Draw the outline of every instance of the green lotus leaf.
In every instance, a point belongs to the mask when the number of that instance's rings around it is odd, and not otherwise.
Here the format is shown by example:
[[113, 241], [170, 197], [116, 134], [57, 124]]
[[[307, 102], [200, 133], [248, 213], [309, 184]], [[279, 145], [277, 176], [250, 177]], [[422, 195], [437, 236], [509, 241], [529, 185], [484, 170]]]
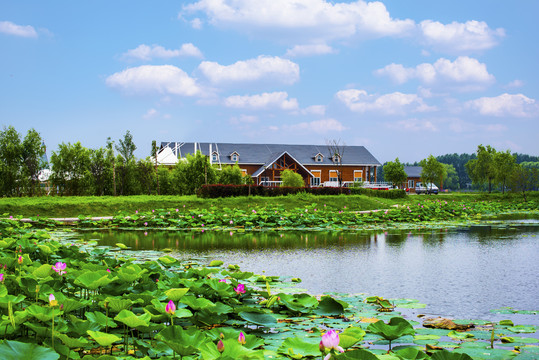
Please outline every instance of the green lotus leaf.
[[9, 305], [10, 302], [13, 306], [13, 304], [17, 304], [22, 302], [22, 301], [27, 297], [21, 294], [16, 295], [18, 296], [10, 295], [6, 295], [2, 297], [0, 297], [0, 307], [3, 308], [7, 309]]
[[169, 326], [157, 334], [156, 338], [166, 343], [172, 349], [183, 357], [184, 356], [197, 353], [199, 348], [206, 339], [204, 333], [197, 329], [193, 328], [185, 330], [180, 326]]
[[269, 327], [278, 323], [276, 319], [273, 315], [269, 314], [264, 314], [252, 312], [240, 312], [238, 315], [243, 319], [249, 322], [254, 324]]
[[0, 285], [0, 298], [4, 297], [8, 295], [8, 291], [5, 285], [1, 284]]
[[385, 339], [391, 341], [405, 335], [415, 335], [415, 331], [412, 325], [407, 321], [403, 318], [399, 317], [394, 317], [390, 319], [389, 324], [386, 324], [382, 321], [377, 321], [379, 322], [368, 324], [367, 331], [381, 336]]
[[437, 351], [431, 356], [431, 360], [474, 360], [468, 354], [464, 353], [458, 353], [452, 352], [445, 350], [440, 350], [442, 351]]
[[86, 318], [90, 321], [98, 324], [102, 327], [109, 327], [113, 328], [117, 327], [117, 324], [110, 318], [101, 312], [97, 311], [93, 312], [86, 312], [85, 314]]
[[[240, 334], [239, 330], [229, 327], [218, 327], [213, 329], [206, 333], [210, 337], [211, 337], [214, 342], [217, 342], [221, 337], [221, 333], [224, 339], [231, 339], [237, 341]], [[264, 340], [254, 335], [250, 334], [244, 334], [246, 343], [243, 346], [250, 349], [254, 349], [265, 345]]]
[[517, 333], [535, 333], [536, 331], [536, 327], [531, 325], [515, 325], [517, 326], [508, 327], [507, 329], [512, 332]]
[[214, 307], [208, 307], [206, 310], [212, 313], [219, 315], [232, 313], [235, 310], [230, 306], [226, 305], [220, 302], [216, 302]]
[[69, 315], [66, 317], [69, 321], [69, 326], [70, 332], [75, 333], [81, 336], [86, 336], [88, 330], [97, 331], [101, 330], [101, 326], [94, 322], [86, 320], [82, 320], [77, 317], [73, 315]]
[[110, 276], [108, 272], [104, 270], [94, 271], [96, 272], [89, 271], [79, 276], [75, 279], [75, 284], [87, 289], [91, 290], [95, 290], [101, 287], [105, 286], [114, 281], [114, 278]]
[[427, 359], [429, 358], [427, 354], [426, 354], [422, 351], [416, 348], [410, 347], [409, 347], [397, 350], [394, 348], [395, 355], [397, 355], [399, 359], [404, 360], [414, 360]]
[[319, 342], [315, 340], [310, 342], [302, 340], [298, 337], [289, 338], [284, 340], [279, 348], [277, 352], [285, 355], [295, 359], [300, 359], [304, 357], [311, 357], [319, 356], [321, 353], [319, 347]]
[[25, 326], [32, 330], [38, 336], [44, 338], [49, 337], [51, 336], [50, 327], [51, 326], [41, 326], [41, 323], [36, 323], [28, 322], [24, 324], [26, 325]]
[[224, 262], [220, 260], [214, 260], [210, 262], [209, 266], [212, 267], [218, 267], [224, 264]]
[[180, 300], [180, 302], [190, 307], [195, 310], [200, 310], [215, 306], [215, 304], [209, 300], [204, 298], [198, 298], [192, 295], [187, 295], [189, 296], [183, 296]]
[[460, 340], [468, 339], [469, 338], [473, 338], [474, 336], [473, 334], [466, 332], [462, 332], [454, 331], [454, 330], [447, 334], [447, 336], [453, 339]]
[[87, 333], [100, 345], [104, 347], [108, 347], [115, 342], [119, 341], [122, 339], [121, 338], [113, 334], [103, 333], [104, 332], [94, 331], [88, 330]]
[[124, 250], [129, 248], [129, 247], [122, 243], [116, 243], [116, 246], [121, 249]]
[[232, 360], [236, 359], [245, 360], [264, 360], [264, 350], [253, 350], [239, 344], [237, 339], [225, 339], [223, 342], [224, 346], [224, 350], [221, 356], [220, 360]]
[[77, 300], [72, 299], [68, 298], [66, 298], [62, 300], [61, 304], [63, 305], [63, 309], [64, 313], [68, 313], [77, 310], [86, 306], [88, 305], [84, 303]]
[[11, 247], [16, 241], [16, 239], [12, 238], [5, 238], [1, 240], [0, 241], [0, 248], [5, 249]]
[[354, 359], [359, 360], [379, 360], [379, 358], [373, 353], [364, 349], [355, 349], [357, 350], [348, 351], [344, 353], [336, 355], [335, 357], [336, 359], [347, 360], [347, 359], [354, 360]]
[[124, 309], [113, 319], [120, 322], [121, 322], [131, 328], [136, 328], [142, 326], [149, 326], [149, 322], [152, 316], [146, 313], [140, 316], [136, 316], [133, 312]]
[[64, 334], [58, 333], [55, 332], [55, 337], [61, 340], [64, 344], [70, 348], [81, 348], [87, 346], [89, 343], [87, 339], [83, 337], [79, 337], [78, 339], [74, 338], [72, 338]]
[[52, 266], [47, 264], [43, 264], [32, 272], [33, 276], [41, 279], [45, 278], [51, 275], [54, 271], [52, 270]]
[[178, 262], [178, 260], [170, 256], [166, 255], [167, 256], [160, 257], [158, 260], [164, 264], [164, 265], [169, 266]]
[[189, 288], [174, 288], [166, 291], [165, 290], [165, 294], [169, 300], [171, 300], [175, 302], [181, 299], [189, 290]]
[[223, 275], [229, 276], [237, 280], [245, 280], [250, 278], [255, 275], [254, 274], [253, 272], [240, 272], [242, 271], [235, 272], [231, 272], [225, 271], [224, 270]]
[[339, 345], [345, 349], [351, 347], [357, 343], [362, 340], [366, 333], [362, 328], [352, 326], [347, 328], [341, 333], [339, 335], [340, 340]]
[[330, 316], [340, 315], [344, 313], [344, 308], [342, 304], [330, 296], [323, 296], [320, 301], [317, 308], [314, 311], [317, 315]]
[[[510, 350], [495, 348], [493, 349], [489, 347], [485, 349], [483, 348], [458, 348], [452, 351], [453, 354], [458, 354], [465, 355], [469, 356], [469, 359], [473, 358], [488, 359], [510, 359], [514, 357], [515, 353]], [[456, 359], [461, 360], [460, 357]]]
[[121, 267], [117, 273], [118, 278], [125, 282], [130, 283], [134, 282], [134, 281], [139, 279], [144, 274], [149, 271], [147, 269], [143, 269], [137, 264], [131, 264]]
[[49, 348], [43, 347], [33, 343], [24, 343], [16, 341], [12, 341], [6, 340], [0, 346], [0, 358], [4, 360], [18, 360], [22, 359], [29, 360], [55, 360], [59, 359], [60, 355], [53, 350]]
[[57, 307], [51, 307], [47, 306], [45, 307], [33, 304], [26, 308], [28, 314], [43, 322], [50, 322], [53, 317], [57, 317], [61, 314], [61, 310]]
[[314, 297], [310, 295], [305, 293], [299, 294], [288, 294], [280, 293], [276, 296], [280, 297], [280, 302], [289, 309], [296, 312], [307, 313], [311, 312], [314, 307], [318, 306], [318, 300]]
[[500, 320], [499, 325], [506, 326], [514, 326], [514, 324], [512, 320]]
[[104, 307], [105, 305], [112, 311], [118, 313], [122, 310], [129, 308], [135, 304], [138, 303], [129, 299], [125, 299], [117, 297], [107, 297], [104, 301], [100, 302], [100, 305]]

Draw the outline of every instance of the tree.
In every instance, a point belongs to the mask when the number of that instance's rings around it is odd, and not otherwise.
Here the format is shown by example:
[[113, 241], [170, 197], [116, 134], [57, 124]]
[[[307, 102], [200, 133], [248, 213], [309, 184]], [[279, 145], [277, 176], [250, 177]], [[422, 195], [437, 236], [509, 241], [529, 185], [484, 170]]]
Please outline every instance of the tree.
[[452, 154], [448, 154], [435, 157], [439, 162], [452, 165], [456, 171], [459, 182], [459, 187], [455, 187], [458, 188], [465, 189], [472, 182], [466, 170], [466, 163], [471, 160], [476, 158], [476, 154], [458, 154], [454, 153]]
[[133, 138], [129, 130], [127, 130], [123, 140], [121, 138], [119, 141], [119, 145], [116, 145], [116, 149], [120, 154], [126, 161], [130, 161], [134, 160], [134, 152], [137, 148], [133, 141]]
[[305, 187], [305, 183], [302, 176], [299, 174], [289, 169], [286, 169], [281, 172], [282, 187]]
[[436, 159], [433, 155], [429, 155], [428, 159], [424, 159], [419, 163], [422, 167], [421, 178], [423, 183], [430, 184], [434, 183], [439, 181], [441, 187], [442, 187], [443, 179], [446, 175], [446, 171], [443, 165], [439, 162]]
[[53, 151], [51, 156], [52, 172], [52, 181], [61, 195], [84, 195], [88, 191], [91, 174], [89, 167], [90, 161], [90, 151], [82, 146], [80, 142], [74, 144], [68, 143], [60, 143], [57, 151]]
[[494, 153], [493, 159], [495, 172], [495, 179], [497, 183], [499, 183], [502, 189], [502, 193], [506, 193], [505, 192], [506, 183], [511, 175], [516, 164], [516, 156], [511, 154], [509, 150], [505, 152], [498, 152]]
[[539, 170], [535, 169], [530, 169], [517, 164], [515, 165], [511, 174], [509, 178], [509, 186], [513, 192], [521, 193], [525, 203], [527, 200], [527, 192], [531, 191], [532, 189], [536, 188], [539, 182]]
[[20, 195], [20, 186], [22, 163], [22, 152], [23, 152], [20, 135], [13, 126], [9, 126], [0, 132], [0, 176], [2, 195], [9, 196]]
[[157, 185], [157, 192], [158, 196], [160, 194], [159, 183], [159, 178], [158, 167], [157, 158], [158, 150], [155, 139], [152, 142], [152, 154], [151, 154], [154, 159], [155, 165], [155, 173]]
[[444, 188], [453, 190], [457, 190], [461, 188], [460, 187], [459, 177], [453, 165], [441, 163], [444, 167], [446, 172], [446, 176], [444, 178], [443, 182]]
[[404, 165], [400, 163], [398, 156], [393, 162], [387, 162], [383, 167], [384, 181], [390, 182], [395, 186], [399, 186], [404, 183], [405, 183], [407, 179], [407, 175], [404, 169]]
[[112, 172], [113, 190], [112, 192], [113, 196], [117, 196], [116, 187], [116, 161], [114, 151], [114, 140], [113, 142], [109, 136], [106, 143], [107, 153], [106, 157], [108, 162], [112, 164]]
[[332, 161], [338, 168], [338, 186], [341, 187], [342, 181], [342, 169], [343, 165], [342, 161], [344, 154], [346, 145], [343, 141], [341, 144], [341, 139], [337, 140], [333, 139], [334, 140], [326, 140], [326, 144]]
[[233, 166], [223, 166], [222, 170], [217, 171], [217, 183], [222, 184], [233, 184], [238, 185], [243, 184], [243, 175], [241, 170], [238, 164], [234, 164]]
[[466, 168], [469, 176], [474, 184], [488, 184], [488, 190], [490, 194], [492, 187], [492, 183], [496, 176], [496, 171], [494, 163], [494, 156], [497, 151], [488, 144], [486, 148], [482, 145], [479, 145], [477, 151], [477, 158], [469, 161], [466, 164]]
[[187, 154], [185, 159], [181, 159], [174, 168], [172, 176], [176, 188], [175, 192], [181, 195], [190, 195], [194, 194], [205, 184], [214, 184], [217, 179], [216, 170], [209, 162], [209, 158], [205, 156], [198, 150], [195, 155]]
[[42, 163], [42, 158], [45, 153], [45, 148], [40, 134], [35, 129], [29, 129], [24, 139], [22, 145], [22, 161], [23, 165], [22, 174], [24, 179], [23, 183], [26, 183], [27, 192], [31, 197], [38, 192], [40, 187], [38, 176], [39, 171], [46, 165]]
[[111, 172], [112, 164], [107, 161], [107, 150], [103, 148], [97, 149], [89, 149], [89, 171], [91, 175], [91, 189], [90, 193], [93, 195], [100, 196], [105, 195], [107, 184], [110, 180], [109, 179], [112, 175], [112, 170]]

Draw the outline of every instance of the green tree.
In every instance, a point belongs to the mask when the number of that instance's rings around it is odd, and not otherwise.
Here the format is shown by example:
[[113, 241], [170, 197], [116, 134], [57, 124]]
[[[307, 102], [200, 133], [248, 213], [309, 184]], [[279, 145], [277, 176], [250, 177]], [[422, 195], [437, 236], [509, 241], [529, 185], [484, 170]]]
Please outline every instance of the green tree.
[[460, 186], [459, 177], [456, 170], [453, 165], [441, 163], [444, 167], [446, 172], [446, 176], [444, 178], [443, 183], [443, 187], [447, 189], [456, 190], [460, 189]]
[[539, 182], [539, 170], [534, 168], [533, 169], [527, 168], [517, 164], [514, 167], [510, 177], [509, 178], [509, 186], [512, 192], [521, 193], [525, 203], [527, 200], [527, 193], [537, 187]]
[[114, 141], [109, 137], [107, 138], [106, 147], [107, 150], [106, 155], [106, 159], [109, 164], [112, 164], [112, 186], [111, 193], [114, 197], [115, 196], [117, 195], [116, 186], [116, 160], [114, 152]]
[[91, 173], [89, 168], [90, 162], [90, 151], [86, 148], [82, 146], [80, 142], [74, 144], [68, 143], [60, 143], [57, 151], [53, 151], [51, 156], [52, 172], [52, 182], [57, 188], [60, 195], [86, 195], [91, 184]]
[[158, 164], [157, 159], [158, 149], [156, 144], [156, 140], [153, 140], [152, 143], [151, 156], [153, 157], [155, 165], [155, 174], [157, 186], [157, 193], [159, 196], [160, 192], [159, 179]]
[[136, 164], [136, 179], [137, 185], [136, 189], [133, 193], [140, 194], [152, 195], [152, 190], [155, 186], [155, 171], [153, 162], [148, 158], [138, 160]]
[[172, 180], [172, 173], [170, 169], [168, 167], [164, 166], [159, 166], [158, 169], [158, 173], [160, 184], [160, 194], [163, 195], [171, 195], [175, 194], [173, 185]]
[[173, 181], [175, 185], [175, 192], [181, 195], [188, 195], [195, 194], [203, 185], [216, 183], [217, 177], [215, 168], [209, 163], [209, 158], [205, 156], [198, 150], [195, 155], [187, 154], [185, 159], [181, 159], [176, 165], [173, 170]]
[[420, 163], [422, 168], [421, 177], [423, 184], [429, 184], [437, 182], [442, 186], [443, 179], [446, 175], [446, 169], [433, 155], [429, 155], [428, 159], [423, 159]]
[[513, 171], [513, 170], [516, 165], [516, 156], [512, 155], [508, 149], [506, 152], [498, 152], [494, 153], [493, 159], [495, 172], [495, 178], [496, 182], [500, 185], [502, 189], [502, 193], [505, 193], [506, 184]]
[[45, 148], [43, 144], [43, 140], [38, 132], [34, 129], [30, 129], [24, 139], [22, 145], [22, 161], [23, 165], [22, 174], [22, 181], [26, 186], [26, 193], [31, 196], [39, 192], [40, 186], [38, 175], [39, 171], [46, 165], [42, 163], [42, 158], [45, 153]]
[[281, 178], [282, 182], [281, 186], [286, 187], [305, 187], [305, 183], [302, 176], [299, 174], [291, 170], [287, 169], [286, 169], [281, 172]]
[[105, 195], [107, 190], [107, 185], [111, 182], [112, 172], [112, 164], [108, 160], [107, 153], [108, 149], [100, 148], [98, 149], [89, 149], [89, 164], [88, 169], [91, 175], [90, 180], [91, 186], [91, 190], [89, 191], [92, 195], [101, 196]]
[[20, 185], [22, 165], [22, 154], [23, 152], [20, 135], [13, 126], [7, 126], [0, 133], [0, 176], [2, 195], [7, 196], [18, 196], [21, 192]]
[[222, 184], [232, 184], [239, 185], [243, 183], [243, 177], [242, 172], [238, 164], [234, 164], [233, 166], [223, 166], [222, 170], [217, 171], [218, 178], [217, 183]]
[[496, 176], [496, 169], [494, 163], [494, 156], [497, 151], [488, 144], [485, 148], [483, 145], [479, 145], [477, 151], [477, 158], [471, 160], [466, 163], [466, 169], [470, 178], [474, 184], [488, 184], [488, 190], [491, 194], [492, 187], [492, 183]]
[[383, 167], [384, 181], [392, 183], [395, 186], [399, 186], [406, 182], [407, 178], [407, 175], [404, 169], [404, 165], [400, 162], [398, 156], [394, 161], [390, 161], [386, 163]]
[[134, 152], [137, 148], [133, 141], [133, 138], [129, 130], [127, 130], [123, 140], [121, 139], [120, 138], [119, 143], [120, 144], [116, 145], [116, 149], [119, 153], [126, 161], [130, 161], [134, 160]]
[[116, 167], [116, 174], [117, 194], [125, 196], [137, 194], [137, 185], [138, 187], [136, 176], [137, 176], [136, 171], [137, 164], [133, 157], [131, 160], [127, 160], [120, 154], [118, 154], [115, 161]]

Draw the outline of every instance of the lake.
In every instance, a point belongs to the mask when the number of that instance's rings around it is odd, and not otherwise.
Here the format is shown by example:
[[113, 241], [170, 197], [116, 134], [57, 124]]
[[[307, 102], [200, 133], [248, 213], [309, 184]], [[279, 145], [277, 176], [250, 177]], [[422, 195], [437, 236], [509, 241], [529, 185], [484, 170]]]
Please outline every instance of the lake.
[[87, 240], [98, 240], [100, 245], [114, 246], [121, 242], [135, 251], [173, 249], [170, 255], [184, 259], [222, 260], [227, 264], [239, 264], [242, 271], [251, 271], [258, 274], [299, 277], [303, 281], [297, 285], [312, 294], [321, 294], [327, 292], [362, 293], [390, 298], [414, 298], [428, 306], [414, 312], [445, 317], [493, 320], [512, 319], [515, 323], [539, 325], [539, 315], [521, 315], [493, 314], [490, 310], [508, 306], [518, 310], [539, 310], [539, 220], [505, 221], [493, 224], [457, 229], [375, 232], [340, 232], [276, 231], [238, 232], [196, 231], [128, 230], [81, 231], [74, 236]]

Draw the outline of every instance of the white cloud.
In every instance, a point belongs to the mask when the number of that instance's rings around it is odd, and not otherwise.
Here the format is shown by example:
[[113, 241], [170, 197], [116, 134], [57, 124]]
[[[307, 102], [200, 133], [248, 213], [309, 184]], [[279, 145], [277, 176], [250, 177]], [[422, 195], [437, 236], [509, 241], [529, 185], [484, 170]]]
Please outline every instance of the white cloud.
[[482, 115], [494, 116], [525, 117], [530, 117], [538, 114], [539, 107], [535, 100], [527, 97], [522, 94], [509, 94], [505, 93], [496, 97], [484, 97], [474, 100], [466, 102], [467, 107], [477, 110]]
[[251, 59], [243, 61], [239, 61], [231, 65], [226, 66], [213, 62], [205, 61], [200, 64], [198, 68], [213, 84], [225, 84], [233, 82], [245, 82], [264, 81], [277, 82], [287, 84], [294, 84], [299, 78], [299, 65], [289, 60], [278, 57], [260, 56], [255, 59]]
[[259, 118], [257, 116], [249, 115], [245, 115], [243, 114], [238, 117], [233, 117], [230, 119], [230, 123], [237, 125], [242, 125], [251, 124], [259, 122]]
[[191, 22], [191, 26], [195, 29], [200, 30], [198, 29], [202, 29], [202, 23], [201, 19], [197, 18], [194, 18]]
[[321, 55], [335, 53], [335, 50], [331, 47], [325, 44], [312, 44], [310, 45], [297, 45], [292, 48], [287, 50], [286, 55], [288, 57], [296, 57], [316, 55]]
[[159, 45], [155, 45], [150, 46], [143, 44], [134, 49], [129, 50], [121, 56], [124, 58], [131, 59], [135, 59], [147, 61], [157, 58], [167, 59], [175, 57], [179, 57], [188, 56], [202, 58], [203, 56], [200, 50], [195, 46], [191, 43], [184, 43], [180, 49], [169, 50]]
[[427, 131], [432, 132], [437, 132], [438, 128], [429, 120], [419, 119], [411, 119], [403, 120], [395, 122], [387, 123], [386, 126], [387, 128], [398, 131], [421, 132]]
[[128, 93], [156, 93], [164, 95], [170, 95], [193, 96], [201, 94], [201, 90], [194, 79], [190, 77], [181, 69], [171, 65], [152, 66], [151, 64], [127, 69], [109, 76], [106, 80], [106, 84], [110, 87], [122, 90]]
[[522, 80], [516, 79], [512, 81], [505, 86], [507, 88], [519, 88], [523, 86], [524, 86], [524, 82]]
[[149, 109], [143, 116], [144, 119], [150, 119], [156, 117], [159, 113], [156, 109], [152, 108], [153, 109]]
[[0, 33], [3, 33], [16, 36], [31, 38], [36, 38], [39, 36], [33, 26], [28, 25], [24, 26], [22, 25], [18, 25], [12, 22], [8, 21], [0, 21]]
[[276, 108], [284, 110], [294, 110], [298, 109], [298, 104], [297, 99], [293, 98], [289, 99], [287, 92], [273, 92], [271, 93], [264, 93], [255, 95], [235, 96], [231, 96], [225, 99], [224, 105], [228, 107], [238, 108], [261, 109]]
[[422, 98], [415, 94], [406, 94], [398, 92], [381, 95], [369, 95], [365, 90], [349, 89], [340, 91], [336, 94], [336, 98], [345, 104], [351, 111], [363, 113], [369, 111], [385, 114], [404, 114], [410, 112], [427, 112], [435, 109], [425, 104]]
[[286, 41], [302, 39], [312, 42], [323, 42], [327, 40], [347, 38], [356, 35], [372, 37], [394, 35], [399, 36], [412, 32], [415, 26], [414, 22], [408, 19], [404, 20], [392, 19], [384, 4], [378, 1], [370, 2], [359, 0], [352, 2], [331, 2], [323, 0], [260, 0], [256, 1], [248, 0], [200, 0], [194, 3], [184, 6], [183, 13], [193, 13], [200, 12], [205, 13], [210, 23], [216, 26], [234, 28], [240, 31], [259, 32], [266, 34], [270, 33], [278, 39]]
[[447, 59], [443, 58], [438, 59], [434, 64], [426, 63], [421, 64], [413, 68], [407, 68], [400, 64], [390, 64], [381, 69], [376, 70], [375, 74], [389, 77], [395, 82], [401, 84], [415, 78], [428, 85], [438, 85], [457, 84], [463, 90], [475, 90], [483, 87], [495, 81], [494, 76], [488, 73], [486, 65], [480, 62], [476, 59], [465, 56], [460, 56], [453, 62]]
[[304, 115], [315, 115], [322, 116], [325, 114], [326, 108], [324, 105], [313, 105], [301, 110], [301, 114]]
[[[282, 130], [289, 132], [314, 132], [320, 134], [324, 134], [328, 132], [341, 132], [347, 129], [338, 120], [331, 118], [308, 122], [303, 122], [295, 124], [287, 125], [282, 125]], [[270, 130], [278, 130], [278, 127], [274, 127]]]
[[489, 49], [497, 45], [500, 39], [505, 36], [505, 31], [501, 28], [494, 30], [489, 27], [486, 22], [473, 20], [463, 23], [453, 22], [449, 24], [443, 24], [439, 22], [430, 20], [425, 20], [418, 25], [425, 42], [440, 51], [450, 53], [466, 53], [480, 51]]

